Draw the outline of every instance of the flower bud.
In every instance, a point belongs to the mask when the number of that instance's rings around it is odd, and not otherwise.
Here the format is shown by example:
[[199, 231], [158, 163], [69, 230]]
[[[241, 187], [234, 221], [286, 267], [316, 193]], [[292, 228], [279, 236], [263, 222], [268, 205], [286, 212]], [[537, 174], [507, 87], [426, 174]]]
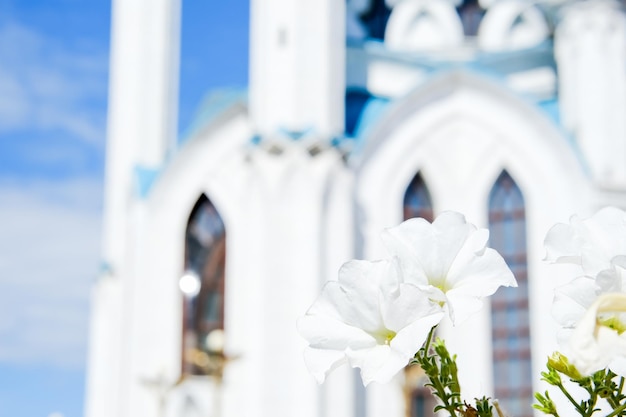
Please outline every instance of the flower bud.
[[583, 378], [583, 377], [573, 364], [570, 363], [566, 356], [563, 355], [559, 352], [554, 352], [548, 359], [548, 368], [553, 369], [565, 375], [571, 379], [575, 380], [579, 380]]

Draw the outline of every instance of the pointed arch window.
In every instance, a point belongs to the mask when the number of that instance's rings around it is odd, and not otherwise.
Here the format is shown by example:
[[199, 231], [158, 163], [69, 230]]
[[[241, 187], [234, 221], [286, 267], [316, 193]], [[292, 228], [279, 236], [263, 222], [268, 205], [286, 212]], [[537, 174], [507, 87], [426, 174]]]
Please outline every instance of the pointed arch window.
[[188, 374], [201, 374], [205, 372], [194, 361], [195, 353], [208, 350], [207, 337], [213, 330], [224, 330], [224, 289], [226, 246], [226, 236], [224, 224], [216, 208], [206, 196], [202, 195], [193, 208], [186, 229], [185, 269], [198, 277], [200, 282], [200, 289], [196, 296], [184, 297], [183, 332], [183, 350], [184, 360], [182, 361], [183, 373]]
[[532, 394], [530, 334], [527, 267], [526, 221], [523, 195], [513, 179], [507, 172], [503, 171], [496, 181], [489, 196], [489, 214], [490, 246], [500, 252], [515, 275], [519, 288], [500, 288], [491, 298], [491, 314], [495, 395], [510, 415], [529, 417], [533, 415], [531, 407], [533, 400]]
[[434, 217], [430, 194], [426, 185], [420, 173], [417, 173], [410, 183], [405, 193], [403, 204], [403, 216], [404, 220], [415, 217], [420, 217], [424, 218], [430, 222], [432, 222]]
[[[429, 388], [425, 387], [423, 383], [427, 382], [427, 378], [422, 370], [418, 366], [415, 365], [405, 368], [405, 382], [406, 386], [404, 387], [406, 404], [410, 417], [430, 417], [434, 416], [433, 411], [434, 407], [437, 403]], [[404, 220], [416, 217], [422, 217], [432, 223], [434, 215], [430, 194], [426, 185], [419, 171], [414, 177], [407, 188], [404, 196], [403, 207], [403, 216]]]

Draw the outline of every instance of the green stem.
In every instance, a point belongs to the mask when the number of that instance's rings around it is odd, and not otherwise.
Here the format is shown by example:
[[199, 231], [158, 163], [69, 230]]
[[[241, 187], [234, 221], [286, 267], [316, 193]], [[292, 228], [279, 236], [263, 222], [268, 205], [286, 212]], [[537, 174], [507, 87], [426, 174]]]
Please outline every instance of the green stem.
[[596, 411], [595, 408], [598, 396], [596, 390], [594, 389], [590, 391], [589, 390], [590, 396], [590, 398], [588, 404], [588, 409], [586, 415], [585, 413], [585, 417], [589, 417]]
[[456, 410], [455, 406], [449, 403], [447, 393], [445, 392], [445, 388], [438, 379], [435, 379], [431, 378], [431, 381], [435, 386], [438, 392], [440, 392], [441, 396], [440, 397], [444, 403], [444, 408], [449, 412], [451, 417], [456, 417]]
[[424, 350], [423, 351], [424, 353], [423, 358], [428, 357], [428, 353], [430, 349], [430, 347], [436, 326], [433, 326], [430, 331], [428, 335], [425, 343], [423, 348]]
[[620, 377], [620, 381], [616, 391], [612, 392], [611, 398], [607, 398], [614, 411], [611, 415], [617, 415], [626, 408], [626, 403], [620, 405], [620, 401], [624, 400], [624, 396], [623, 396], [622, 392], [624, 385], [624, 377]]
[[561, 391], [568, 399], [574, 406], [582, 416], [586, 416], [587, 414], [585, 409], [578, 403], [573, 398], [561, 383], [557, 384], [557, 385]]
[[619, 407], [613, 410], [614, 411], [606, 416], [607, 417], [613, 417], [619, 415], [622, 411], [626, 410], [626, 403], [624, 404], [623, 404]]
[[[429, 353], [436, 326], [434, 326], [430, 331], [426, 340], [422, 348], [415, 356], [415, 358], [428, 377], [432, 386], [435, 390], [436, 394], [443, 403], [444, 408], [449, 412], [451, 417], [457, 417], [455, 405], [449, 402], [450, 397], [446, 391], [444, 386], [440, 380], [440, 374], [436, 359], [429, 363], [432, 357]], [[454, 380], [456, 381], [456, 375], [454, 375]]]

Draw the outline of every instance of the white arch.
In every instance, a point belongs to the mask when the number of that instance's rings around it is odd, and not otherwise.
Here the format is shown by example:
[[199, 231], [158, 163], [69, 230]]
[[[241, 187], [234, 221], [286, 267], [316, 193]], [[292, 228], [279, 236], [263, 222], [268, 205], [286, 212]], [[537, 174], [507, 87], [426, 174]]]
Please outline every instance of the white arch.
[[[544, 255], [542, 241], [549, 227], [557, 221], [562, 221], [588, 203], [591, 187], [583, 166], [565, 136], [538, 110], [500, 86], [474, 75], [462, 72], [451, 72], [435, 79], [412, 92], [390, 110], [369, 137], [363, 152], [352, 160], [356, 169], [356, 199], [361, 216], [359, 225], [365, 241], [363, 257], [371, 259], [387, 256], [378, 236], [382, 229], [399, 223], [402, 219], [402, 201], [407, 186], [416, 172], [420, 171], [430, 191], [435, 212], [454, 210], [463, 212], [471, 222], [486, 228], [489, 193], [498, 175], [505, 169], [514, 177], [526, 200], [528, 227], [528, 252], [533, 349], [533, 374], [536, 389], [540, 383], [538, 377], [545, 358], [556, 346], [554, 327], [549, 320], [553, 286], [565, 281], [568, 277], [558, 277], [541, 262]], [[489, 394], [492, 389], [489, 312], [487, 308], [464, 326], [453, 330], [445, 324], [443, 330], [451, 349], [459, 354], [461, 381], [468, 398]], [[384, 402], [374, 391], [370, 403], [375, 415]], [[471, 345], [462, 341], [472, 340]]]
[[550, 27], [543, 13], [533, 4], [525, 0], [507, 0], [496, 2], [490, 6], [479, 27], [478, 34], [478, 43], [480, 48], [489, 51], [510, 50], [528, 48], [539, 44], [550, 37]]
[[453, 47], [461, 45], [464, 39], [463, 27], [460, 19], [453, 4], [446, 1], [432, 1], [406, 0], [396, 5], [393, 9], [385, 30], [385, 43], [388, 48], [401, 51], [419, 51], [440, 49]]
[[[124, 291], [128, 328], [125, 341], [129, 347], [127, 376], [122, 379], [128, 400], [124, 416], [145, 414], [147, 409], [155, 410], [151, 415], [157, 415], [158, 399], [154, 390], [146, 386], [145, 381], [161, 379], [167, 385], [177, 380], [180, 374], [182, 322], [182, 295], [178, 287], [178, 280], [184, 268], [185, 232], [188, 219], [194, 205], [203, 193], [207, 195], [219, 212], [224, 222], [228, 235], [227, 245], [236, 244], [239, 237], [237, 201], [236, 177], [229, 181], [230, 187], [213, 187], [207, 178], [221, 177], [244, 157], [243, 149], [252, 136], [245, 108], [237, 104], [183, 145], [173, 160], [165, 167], [145, 200], [141, 201], [133, 208], [135, 240], [133, 246], [136, 263]], [[254, 389], [247, 400], [254, 403]], [[227, 271], [233, 259], [227, 259]], [[228, 320], [228, 306], [225, 314]]]
[[[349, 191], [352, 181], [339, 152], [332, 148], [311, 151], [305, 142], [280, 139], [273, 141], [267, 138], [258, 146], [249, 144], [253, 134], [244, 106], [236, 106], [185, 144], [161, 176], [137, 212], [138, 225], [137, 258], [142, 260], [136, 269], [131, 288], [127, 291], [132, 321], [128, 334], [129, 344], [133, 348], [125, 391], [132, 402], [130, 416], [141, 407], [156, 406], [154, 393], [141, 386], [140, 379], [159, 377], [154, 373], [162, 373], [168, 381], [176, 381], [180, 372], [181, 300], [177, 282], [183, 270], [185, 232], [188, 216], [202, 192], [213, 202], [224, 222], [227, 239], [225, 306], [226, 354], [238, 356], [226, 369], [222, 391], [222, 416], [293, 415], [296, 409], [302, 417], [318, 416], [327, 406], [327, 416], [351, 414], [353, 374], [349, 371], [338, 373], [324, 387], [324, 401], [320, 401], [320, 389], [307, 371], [301, 354], [306, 342], [296, 332], [296, 322], [316, 297], [332, 266], [335, 277], [338, 263], [351, 257], [351, 208]], [[271, 384], [266, 383], [269, 373], [277, 380]]]

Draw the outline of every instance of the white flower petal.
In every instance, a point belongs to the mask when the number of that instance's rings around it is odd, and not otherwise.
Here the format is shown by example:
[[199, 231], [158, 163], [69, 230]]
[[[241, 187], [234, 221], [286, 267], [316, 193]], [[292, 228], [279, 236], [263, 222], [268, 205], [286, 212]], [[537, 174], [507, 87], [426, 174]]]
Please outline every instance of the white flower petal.
[[[327, 283], [315, 303], [298, 322], [298, 331], [310, 343], [305, 353], [305, 360], [310, 370], [318, 381], [323, 381], [327, 374], [346, 360], [354, 367], [359, 367], [365, 384], [374, 381], [385, 382], [402, 369], [423, 343], [429, 330], [440, 321], [443, 314], [440, 307], [432, 303], [425, 294], [412, 284], [400, 284], [396, 259], [375, 262], [353, 261], [346, 263], [341, 269], [338, 281]], [[393, 342], [400, 333], [399, 342]]]
[[552, 309], [552, 314], [558, 323], [563, 326], [573, 328], [580, 320], [584, 314], [598, 296], [599, 288], [594, 279], [589, 277], [583, 276], [575, 279], [569, 283], [556, 288]]
[[[489, 231], [486, 229], [476, 229], [472, 234], [468, 235], [464, 241], [462, 246], [451, 261], [446, 280], [449, 286], [454, 286], [459, 279], [463, 276], [468, 264], [484, 258], [486, 247], [489, 237]], [[500, 255], [492, 249], [489, 249], [494, 253], [488, 254], [488, 258], [496, 257], [500, 259], [504, 262]]]
[[353, 367], [357, 367], [361, 369], [361, 377], [365, 386], [372, 382], [385, 383], [389, 382], [394, 376], [408, 364], [409, 358], [392, 349], [387, 345], [378, 345], [370, 349], [358, 351], [352, 351], [347, 353], [349, 363]]
[[[482, 306], [481, 299], [492, 294], [501, 286], [517, 286], [515, 278], [503, 259], [497, 252], [486, 247], [489, 232], [485, 229], [477, 229], [474, 225], [467, 223], [463, 215], [453, 212], [443, 212], [431, 225], [423, 219], [410, 219], [395, 227], [386, 230], [383, 234], [383, 239], [389, 251], [399, 258], [403, 282], [412, 283], [436, 296], [430, 296], [433, 300], [445, 302], [451, 317], [455, 324], [463, 321]], [[441, 292], [436, 294], [433, 288], [427, 290], [429, 284]]]
[[594, 279], [587, 277], [580, 277], [567, 284], [559, 287], [555, 289], [555, 294], [552, 306], [552, 315], [557, 322], [561, 327], [557, 333], [557, 340], [560, 346], [568, 353], [569, 345], [569, 341], [573, 330], [588, 309], [597, 297], [599, 289]]
[[598, 321], [600, 314], [626, 312], [626, 293], [608, 293], [600, 296], [596, 299], [586, 312], [575, 328], [570, 339], [571, 361], [582, 374], [589, 375], [614, 363], [621, 373], [623, 360], [626, 356], [626, 332], [620, 335], [617, 331], [603, 325]]
[[[459, 256], [465, 252], [470, 252], [466, 255], [472, 256], [470, 253], [474, 253], [481, 250], [487, 242], [488, 234], [483, 230], [477, 233], [477, 228], [473, 225], [466, 222], [465, 218], [462, 214], [448, 211], [443, 213], [436, 218], [432, 225], [435, 237], [435, 245], [432, 246], [430, 252], [433, 256], [428, 256], [430, 267], [428, 272], [431, 277], [439, 276], [446, 277], [447, 282], [450, 270]], [[470, 247], [467, 246], [469, 242]]]
[[446, 305], [448, 310], [449, 316], [453, 324], [457, 325], [461, 324], [469, 318], [473, 314], [481, 310], [484, 304], [482, 298], [483, 297], [469, 296], [461, 290], [456, 291], [452, 290], [447, 292], [447, 301]]
[[580, 264], [585, 274], [595, 276], [601, 271], [610, 268], [613, 257], [626, 254], [626, 213], [614, 207], [606, 207], [599, 211], [591, 217], [582, 220], [576, 216], [572, 216], [569, 225], [563, 224], [557, 224], [549, 231], [544, 242], [547, 250], [546, 259], [554, 262]]
[[484, 298], [495, 293], [500, 286], [517, 287], [517, 283], [513, 274], [504, 260], [495, 250], [487, 248], [482, 256], [473, 258], [465, 263], [464, 267], [459, 269], [459, 274], [450, 276], [449, 282], [452, 283], [452, 288], [445, 294], [448, 298], [451, 317], [456, 325], [461, 323], [468, 317], [482, 308]]
[[420, 237], [431, 236], [431, 241], [433, 231], [430, 223], [421, 218], [414, 218], [406, 221], [399, 226], [387, 229], [382, 232], [381, 237], [388, 250], [398, 258], [403, 274], [404, 279], [409, 278], [413, 283], [427, 285], [428, 281], [425, 270], [429, 265], [423, 265], [422, 260], [419, 256], [420, 253], [428, 253], [429, 249], [429, 240], [425, 238], [415, 239], [415, 237]]
[[344, 353], [345, 352], [340, 351], [307, 347], [305, 350], [304, 355], [305, 364], [318, 383], [323, 383], [328, 373], [347, 362], [347, 358]]
[[[544, 241], [544, 245], [547, 253], [544, 260], [557, 263], [566, 263], [581, 264], [582, 241], [578, 238], [575, 230], [569, 225], [560, 223], [553, 226], [548, 232]], [[575, 217], [572, 217], [572, 222]]]
[[297, 325], [299, 333], [309, 342], [309, 346], [322, 349], [332, 349], [342, 351], [348, 348], [359, 349], [371, 347], [376, 344], [376, 339], [364, 330], [347, 324], [334, 318], [321, 315], [305, 315], [298, 320]]
[[[441, 320], [443, 314], [440, 306], [430, 301], [427, 294], [412, 284], [401, 284], [398, 296], [391, 298], [386, 298], [381, 306], [381, 313], [383, 322], [385, 327], [397, 333], [414, 322], [423, 322], [427, 317], [436, 316]], [[417, 340], [420, 347], [426, 336], [425, 334], [421, 341]], [[436, 322], [428, 327], [429, 331], [433, 325], [440, 321], [435, 321]], [[428, 319], [429, 322], [433, 319]]]
[[[450, 268], [469, 237], [476, 232], [476, 227], [466, 222], [464, 216], [459, 213], [448, 211], [438, 216], [432, 224], [422, 218], [411, 218], [399, 225], [385, 230], [380, 236], [390, 252], [398, 257], [403, 273], [403, 277], [413, 283], [424, 285], [428, 283], [435, 285], [433, 281], [444, 280]], [[486, 242], [486, 236], [481, 233], [479, 237], [484, 240], [482, 247]]]
[[[615, 358], [608, 364], [608, 368], [616, 374], [622, 376], [622, 377], [626, 377], [626, 356], [619, 356]], [[622, 338], [621, 342], [624, 342], [623, 338]]]
[[380, 289], [390, 292], [397, 284], [397, 274], [394, 263], [390, 261], [383, 261], [373, 262], [354, 260], [344, 264], [340, 269], [338, 281], [331, 281], [326, 283], [319, 298], [307, 313], [309, 315], [327, 315], [355, 327], [371, 332], [378, 330], [382, 325], [381, 319], [378, 309]]
[[390, 347], [400, 355], [405, 358], [405, 365], [423, 345], [431, 329], [440, 322], [444, 315], [444, 314], [442, 311], [432, 314], [405, 327], [397, 333], [391, 342]]

